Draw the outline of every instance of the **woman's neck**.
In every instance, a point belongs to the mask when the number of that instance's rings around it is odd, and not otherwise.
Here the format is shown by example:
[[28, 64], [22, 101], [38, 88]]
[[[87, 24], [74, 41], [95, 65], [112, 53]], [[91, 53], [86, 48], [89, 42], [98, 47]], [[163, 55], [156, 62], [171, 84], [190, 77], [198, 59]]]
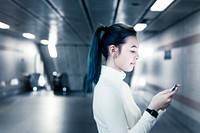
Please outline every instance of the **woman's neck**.
[[105, 66], [107, 66], [117, 70], [121, 72], [122, 70], [117, 67], [113, 59], [114, 58], [108, 58], [106, 62], [105, 61]]

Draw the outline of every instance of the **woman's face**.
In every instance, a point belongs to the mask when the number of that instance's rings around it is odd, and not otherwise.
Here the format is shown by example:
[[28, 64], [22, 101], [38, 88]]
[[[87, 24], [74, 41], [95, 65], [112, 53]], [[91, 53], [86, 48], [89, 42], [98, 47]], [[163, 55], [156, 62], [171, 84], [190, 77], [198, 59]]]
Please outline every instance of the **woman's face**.
[[132, 71], [136, 64], [137, 62], [138, 57], [139, 59], [138, 48], [139, 46], [137, 37], [133, 36], [130, 36], [125, 39], [125, 43], [122, 45], [121, 49], [121, 53], [119, 53], [117, 57], [114, 60], [115, 64], [118, 69], [123, 71], [128, 72]]

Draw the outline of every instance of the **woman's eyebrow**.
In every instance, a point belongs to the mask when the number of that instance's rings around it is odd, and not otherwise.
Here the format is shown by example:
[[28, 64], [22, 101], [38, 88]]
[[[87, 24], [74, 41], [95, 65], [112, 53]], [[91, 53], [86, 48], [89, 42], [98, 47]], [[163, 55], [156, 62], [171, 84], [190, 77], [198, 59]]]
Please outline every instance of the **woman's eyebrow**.
[[132, 45], [131, 48], [139, 48], [135, 45]]

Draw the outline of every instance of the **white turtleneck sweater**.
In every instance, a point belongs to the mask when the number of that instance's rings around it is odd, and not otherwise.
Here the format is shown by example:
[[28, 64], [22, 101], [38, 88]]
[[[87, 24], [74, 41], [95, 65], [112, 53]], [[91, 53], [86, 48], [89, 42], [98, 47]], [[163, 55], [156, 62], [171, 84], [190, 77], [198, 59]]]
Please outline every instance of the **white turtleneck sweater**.
[[148, 133], [155, 122], [157, 120], [146, 111], [145, 110], [142, 116], [140, 110], [134, 101], [130, 87], [123, 80], [126, 76], [124, 72], [120, 72], [110, 67], [104, 66], [102, 66], [101, 74], [98, 82], [94, 89], [93, 106], [93, 112], [94, 118], [96, 122], [98, 130], [99, 133]]

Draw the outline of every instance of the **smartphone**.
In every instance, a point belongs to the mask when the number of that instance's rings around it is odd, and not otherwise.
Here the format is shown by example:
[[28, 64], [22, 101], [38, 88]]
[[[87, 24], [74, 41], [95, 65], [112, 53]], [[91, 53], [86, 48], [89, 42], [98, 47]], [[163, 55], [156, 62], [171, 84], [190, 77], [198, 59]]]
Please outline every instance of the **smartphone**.
[[173, 86], [175, 87], [172, 88], [172, 91], [176, 91], [174, 90], [181, 85], [177, 84]]

